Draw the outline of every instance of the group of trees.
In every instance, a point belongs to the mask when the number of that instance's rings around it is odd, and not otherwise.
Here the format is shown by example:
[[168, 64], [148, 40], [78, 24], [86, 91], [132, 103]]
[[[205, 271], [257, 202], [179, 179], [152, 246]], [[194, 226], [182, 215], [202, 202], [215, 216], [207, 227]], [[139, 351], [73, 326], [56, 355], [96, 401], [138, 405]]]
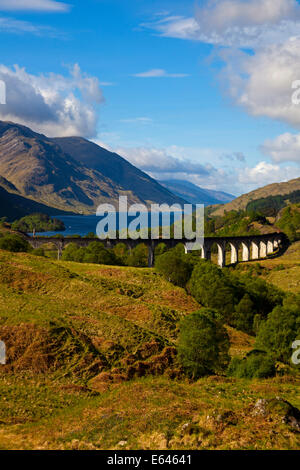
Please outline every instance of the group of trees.
[[4, 233], [6, 234], [0, 234], [0, 249], [9, 251], [14, 252], [27, 252], [31, 251], [31, 247], [27, 241], [20, 236], [16, 234], [8, 233]]
[[245, 211], [241, 210], [237, 211], [234, 210], [227, 212], [222, 216], [211, 216], [207, 212], [205, 219], [205, 236], [231, 236], [254, 235], [259, 235], [260, 233], [258, 229], [254, 228], [253, 222], [257, 222], [263, 225], [270, 225], [266, 217], [257, 211]]
[[[262, 226], [271, 226], [268, 216], [276, 219], [272, 222], [274, 225], [274, 230], [279, 229], [285, 233], [292, 242], [296, 241], [300, 239], [300, 203], [291, 203], [287, 204], [286, 198], [282, 196], [269, 196], [271, 197], [253, 201], [247, 205], [246, 210], [232, 211], [227, 212], [222, 216], [213, 216], [207, 211], [205, 221], [205, 236], [231, 236], [254, 235], [259, 235], [260, 231], [255, 222]], [[300, 201], [300, 191], [291, 194], [292, 200]]]
[[108, 249], [99, 241], [90, 242], [87, 247], [80, 247], [75, 243], [71, 243], [63, 250], [62, 259], [66, 261], [73, 261], [83, 263], [91, 263], [109, 265], [116, 265], [127, 266], [144, 267], [148, 266], [148, 248], [143, 244], [138, 245], [129, 252], [127, 246], [121, 243], [117, 244], [113, 249]]
[[295, 204], [297, 205], [292, 205], [287, 207], [283, 209], [278, 220], [277, 220], [276, 224], [288, 237], [290, 241], [294, 242], [300, 239], [300, 204]]
[[11, 226], [13, 230], [17, 230], [26, 233], [31, 233], [34, 231], [38, 232], [57, 231], [65, 231], [65, 226], [63, 222], [59, 220], [54, 218], [50, 218], [48, 214], [37, 213], [36, 214], [32, 214], [24, 217], [19, 220], [14, 221]]
[[289, 364], [292, 352], [291, 345], [297, 336], [300, 337], [300, 296], [287, 295], [279, 289], [258, 277], [252, 277], [248, 274], [239, 276], [227, 269], [222, 270], [208, 261], [196, 259], [194, 255], [183, 255], [183, 251], [177, 247], [158, 257], [156, 261], [156, 269], [167, 279], [179, 286], [185, 287], [204, 309], [185, 318], [180, 324], [179, 356], [188, 373], [195, 377], [226, 366], [228, 357], [228, 348], [227, 335], [224, 325], [226, 324], [256, 337], [256, 350], [244, 359], [235, 359], [230, 363], [228, 374], [240, 377], [268, 377], [274, 375], [276, 360]]

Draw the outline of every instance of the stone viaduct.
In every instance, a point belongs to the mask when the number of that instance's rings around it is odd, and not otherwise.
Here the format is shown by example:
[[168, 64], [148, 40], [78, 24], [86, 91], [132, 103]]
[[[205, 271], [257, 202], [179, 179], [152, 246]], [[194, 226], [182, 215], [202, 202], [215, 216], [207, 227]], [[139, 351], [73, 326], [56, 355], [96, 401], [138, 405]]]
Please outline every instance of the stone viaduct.
[[[208, 237], [204, 239], [200, 249], [202, 258], [210, 260], [213, 249], [216, 248], [218, 253], [218, 265], [222, 268], [226, 266], [226, 252], [230, 250], [231, 254], [231, 264], [235, 264], [241, 261], [246, 261], [263, 259], [279, 250], [287, 240], [286, 234], [279, 232], [269, 234], [250, 236], [226, 237]], [[149, 267], [154, 267], [154, 255], [156, 246], [163, 243], [169, 248], [173, 248], [178, 244], [183, 244], [187, 253], [190, 251], [193, 240], [181, 239], [182, 240], [168, 239], [140, 239], [136, 240], [128, 239], [109, 239], [101, 240], [97, 238], [49, 237], [32, 237], [26, 236], [26, 238], [33, 248], [39, 248], [46, 244], [51, 243], [56, 246], [58, 253], [58, 259], [60, 259], [63, 250], [69, 243], [74, 243], [81, 247], [86, 247], [92, 242], [96, 241], [103, 244], [107, 248], [111, 248], [120, 243], [125, 244], [130, 252], [136, 246], [142, 243], [146, 245], [149, 251], [148, 262]], [[242, 252], [240, 260], [240, 251]]]

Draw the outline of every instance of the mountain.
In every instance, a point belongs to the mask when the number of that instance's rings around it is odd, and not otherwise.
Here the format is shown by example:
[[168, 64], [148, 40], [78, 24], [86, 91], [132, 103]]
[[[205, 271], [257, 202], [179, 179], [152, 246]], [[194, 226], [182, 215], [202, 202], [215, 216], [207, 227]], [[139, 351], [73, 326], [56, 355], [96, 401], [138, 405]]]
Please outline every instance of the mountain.
[[222, 204], [233, 200], [235, 196], [223, 192], [205, 189], [201, 188], [194, 184], [184, 180], [169, 180], [165, 181], [160, 181], [160, 184], [179, 197], [180, 197], [193, 204], [202, 204], [207, 205]]
[[174, 195], [147, 175], [116, 154], [110, 152], [84, 139], [74, 137], [62, 139], [52, 139], [34, 132], [27, 127], [10, 122], [0, 121], [0, 174], [2, 178], [0, 186], [10, 193], [14, 193], [43, 205], [63, 211], [87, 214], [94, 214], [99, 204], [108, 203], [118, 205], [119, 195], [128, 195], [128, 204], [137, 203], [142, 203], [148, 206], [152, 203], [183, 204], [182, 199]]
[[258, 189], [251, 192], [243, 195], [224, 205], [216, 209], [211, 215], [218, 216], [223, 216], [226, 210], [228, 212], [234, 210], [236, 211], [241, 210], [245, 210], [250, 202], [255, 201], [261, 199], [268, 198], [271, 196], [285, 196], [300, 190], [300, 178], [296, 178], [287, 182], [271, 184]]
[[68, 137], [64, 138], [55, 138], [51, 140], [59, 145], [65, 153], [84, 166], [100, 172], [106, 178], [111, 180], [125, 191], [132, 192], [134, 189], [134, 194], [143, 202], [157, 202], [171, 204], [175, 203], [175, 198], [178, 203], [183, 204], [184, 202], [180, 196], [178, 197], [164, 187], [155, 180], [134, 166], [118, 154], [109, 151], [92, 142], [80, 137]]
[[33, 213], [44, 213], [50, 215], [67, 215], [70, 213], [57, 210], [23, 197], [19, 195], [8, 192], [1, 184], [4, 179], [0, 177], [0, 218], [4, 216], [8, 218], [11, 222], [24, 216]]

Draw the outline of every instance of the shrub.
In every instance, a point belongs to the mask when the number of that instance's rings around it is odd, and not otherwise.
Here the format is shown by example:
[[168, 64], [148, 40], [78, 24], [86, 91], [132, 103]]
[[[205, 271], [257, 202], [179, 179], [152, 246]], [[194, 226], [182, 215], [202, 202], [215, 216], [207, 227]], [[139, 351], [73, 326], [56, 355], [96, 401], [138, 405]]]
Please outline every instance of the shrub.
[[276, 370], [274, 360], [268, 355], [262, 351], [258, 351], [254, 350], [249, 353], [245, 358], [241, 359], [237, 358], [233, 358], [230, 363], [227, 371], [227, 375], [232, 376], [239, 378], [265, 378], [272, 377], [276, 374]]
[[83, 262], [90, 263], [102, 264], [107, 265], [115, 265], [117, 261], [114, 252], [105, 248], [102, 243], [95, 241], [96, 242], [91, 242], [86, 249], [86, 250], [85, 254], [83, 258]]
[[249, 295], [250, 294], [245, 294], [235, 309], [234, 322], [236, 328], [249, 334], [253, 334], [253, 321], [255, 314], [254, 304]]
[[225, 319], [230, 323], [232, 323], [236, 304], [238, 303], [243, 293], [237, 283], [234, 286], [228, 274], [211, 263], [207, 261], [201, 260], [194, 268], [188, 287], [194, 298], [202, 305], [216, 310], [223, 314]]
[[39, 248], [33, 249], [32, 252], [33, 255], [38, 256], [45, 257], [45, 252], [43, 248], [41, 247]]
[[131, 253], [128, 257], [127, 259], [127, 263], [129, 266], [140, 267], [147, 267], [148, 265], [148, 250], [147, 246], [143, 244], [139, 244], [133, 249]]
[[222, 370], [228, 365], [229, 359], [228, 353], [229, 349], [229, 340], [228, 335], [223, 325], [218, 319], [217, 313], [212, 310], [207, 309], [203, 309], [185, 317], [180, 323], [179, 327], [180, 331], [179, 335], [178, 356], [181, 363], [187, 374], [194, 379], [196, 379], [204, 375], [213, 374]]
[[113, 249], [115, 255], [117, 260], [118, 260], [118, 264], [122, 265], [126, 265], [128, 260], [129, 252], [128, 254], [128, 249], [125, 243], [118, 243]]
[[83, 263], [89, 263], [111, 265], [115, 265], [117, 261], [114, 252], [105, 248], [102, 243], [96, 241], [90, 243], [86, 248], [77, 246], [76, 243], [71, 243], [67, 246], [63, 252], [62, 259], [68, 261], [73, 261]]
[[292, 353], [292, 344], [300, 335], [300, 294], [296, 296], [291, 295], [285, 299], [282, 306], [278, 306], [269, 314], [267, 319], [261, 323], [258, 332], [256, 342], [257, 347], [266, 351], [275, 359], [289, 364]]
[[31, 251], [31, 247], [27, 241], [18, 235], [14, 234], [8, 234], [0, 238], [0, 249], [1, 249], [13, 252], [27, 252]]
[[248, 275], [240, 276], [238, 280], [242, 285], [245, 292], [248, 293], [251, 299], [254, 304], [256, 313], [263, 315], [265, 318], [277, 305], [281, 305], [285, 296], [285, 293], [273, 285], [260, 278], [253, 278]]
[[155, 261], [155, 267], [157, 271], [161, 274], [169, 281], [176, 285], [181, 287], [185, 287], [191, 276], [193, 266], [185, 256], [180, 250], [175, 248], [170, 250], [163, 254], [157, 257]]

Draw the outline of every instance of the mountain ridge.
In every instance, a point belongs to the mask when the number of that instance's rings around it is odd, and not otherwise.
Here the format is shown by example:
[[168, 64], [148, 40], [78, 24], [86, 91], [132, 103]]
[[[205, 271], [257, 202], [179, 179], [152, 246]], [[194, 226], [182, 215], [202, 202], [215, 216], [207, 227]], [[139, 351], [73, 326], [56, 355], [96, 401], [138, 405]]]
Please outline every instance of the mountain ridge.
[[[25, 126], [10, 122], [0, 121], [0, 186], [10, 193], [16, 194], [37, 203], [62, 211], [83, 214], [95, 214], [98, 205], [108, 203], [117, 206], [120, 196], [128, 195], [128, 204], [143, 203], [149, 207], [151, 203], [185, 203], [182, 199], [171, 193], [150, 177], [118, 155], [82, 138], [49, 138], [42, 134], [38, 134]], [[94, 161], [93, 168], [87, 166], [81, 161], [89, 158]], [[113, 164], [111, 169], [107, 168], [111, 159]], [[67, 144], [68, 152], [63, 151]]]
[[286, 182], [277, 183], [273, 183], [259, 188], [243, 195], [224, 205], [219, 207], [210, 214], [216, 216], [223, 216], [225, 212], [228, 212], [233, 210], [237, 211], [246, 209], [248, 204], [253, 201], [271, 196], [287, 195], [295, 191], [300, 190], [300, 178], [296, 178]]
[[161, 185], [165, 187], [171, 191], [178, 196], [184, 199], [193, 204], [199, 204], [210, 205], [221, 204], [230, 201], [236, 197], [232, 195], [221, 191], [205, 189], [185, 180], [175, 180], [163, 180], [159, 181]]

